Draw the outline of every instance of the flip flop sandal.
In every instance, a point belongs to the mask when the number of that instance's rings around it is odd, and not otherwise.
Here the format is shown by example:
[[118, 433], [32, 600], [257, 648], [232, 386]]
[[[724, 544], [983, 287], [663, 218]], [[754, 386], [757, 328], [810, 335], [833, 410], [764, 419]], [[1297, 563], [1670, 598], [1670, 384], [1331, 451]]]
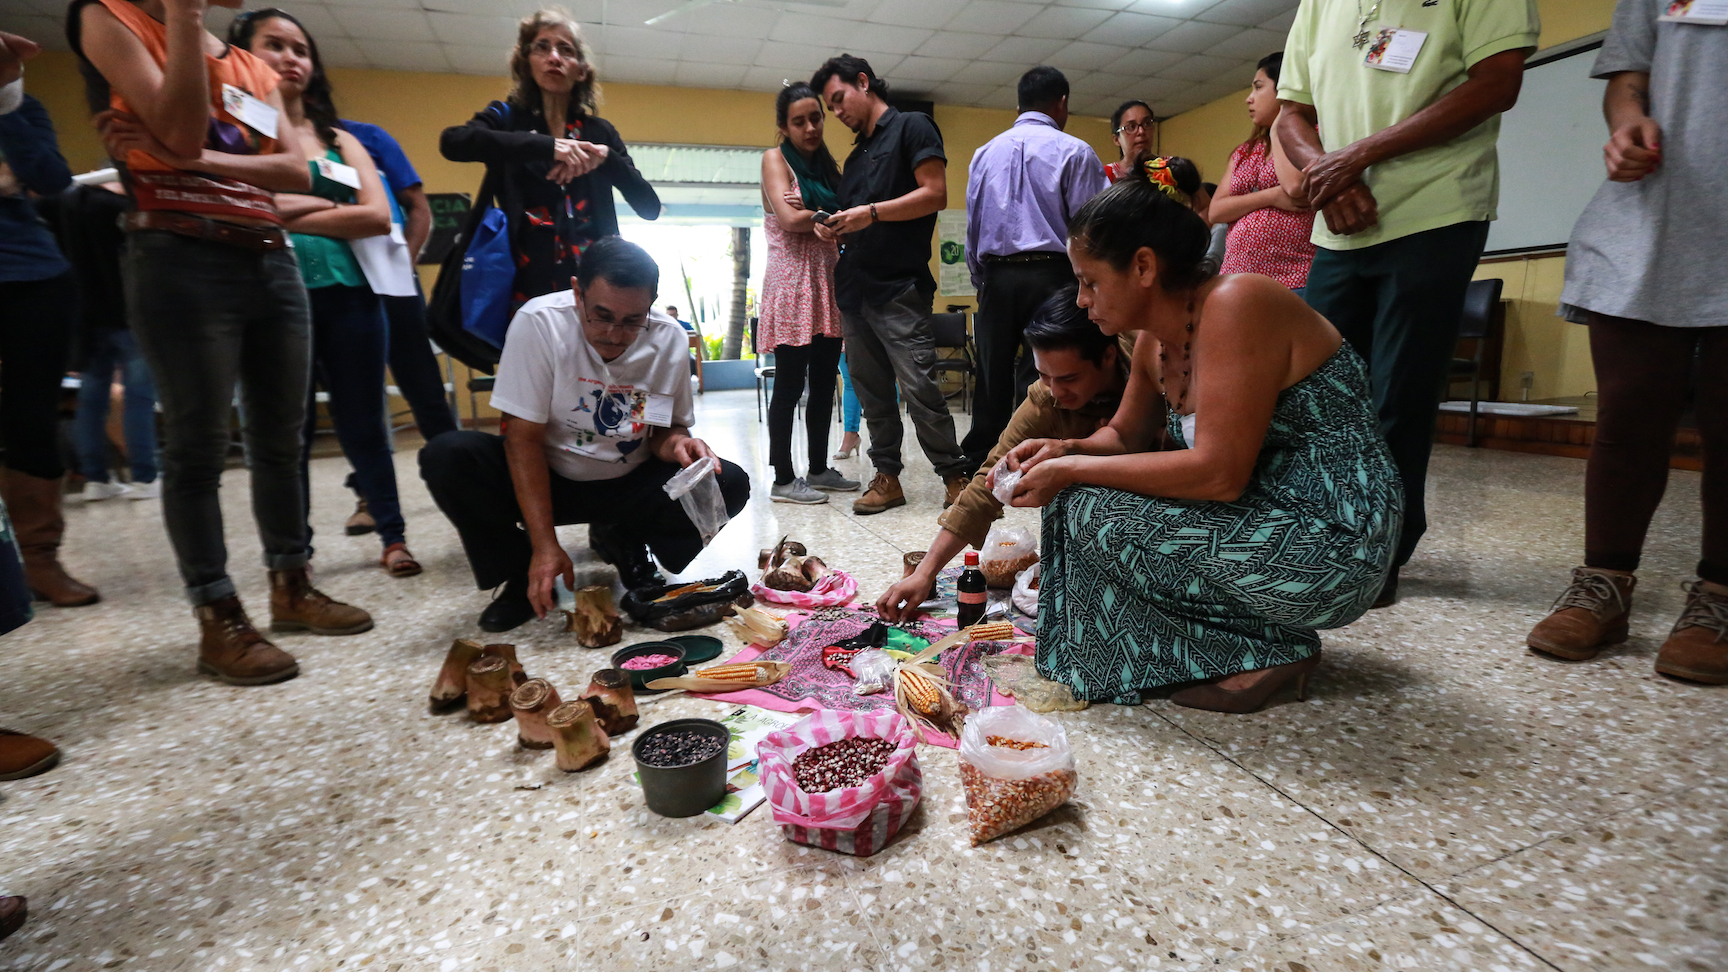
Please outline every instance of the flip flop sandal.
[[[394, 543], [385, 549], [379, 563], [391, 576], [402, 578], [419, 575], [424, 568], [412, 557], [404, 543]], [[401, 555], [393, 557], [393, 553]]]

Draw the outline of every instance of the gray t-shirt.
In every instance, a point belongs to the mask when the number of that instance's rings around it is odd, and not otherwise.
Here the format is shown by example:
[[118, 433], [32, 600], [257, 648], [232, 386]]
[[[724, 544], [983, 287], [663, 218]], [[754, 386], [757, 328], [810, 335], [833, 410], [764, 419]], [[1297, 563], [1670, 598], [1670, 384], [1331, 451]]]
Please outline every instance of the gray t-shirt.
[[1728, 27], [1658, 21], [1669, 0], [1619, 0], [1609, 32], [1591, 73], [1597, 78], [1623, 71], [1650, 72], [1650, 115], [1661, 127], [1662, 162], [1656, 171], [1633, 184], [1605, 181], [1576, 223], [1569, 242], [1560, 315], [1583, 323], [1585, 311], [1679, 327], [1728, 326], [1728, 287], [1723, 284], [1723, 268], [1728, 265], [1728, 192], [1722, 191], [1721, 167], [1728, 158], [1728, 116], [1723, 93], [1728, 90]]

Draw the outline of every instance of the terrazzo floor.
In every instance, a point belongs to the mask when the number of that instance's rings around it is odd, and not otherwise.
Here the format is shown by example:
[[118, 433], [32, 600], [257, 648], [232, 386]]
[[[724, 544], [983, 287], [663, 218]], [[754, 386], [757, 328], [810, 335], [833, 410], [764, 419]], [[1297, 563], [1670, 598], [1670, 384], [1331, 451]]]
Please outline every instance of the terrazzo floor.
[[[0, 640], [0, 723], [56, 739], [65, 761], [43, 777], [0, 785], [0, 892], [30, 896], [31, 923], [0, 946], [0, 970], [267, 970], [914, 969], [1571, 970], [1728, 968], [1728, 691], [1670, 683], [1650, 669], [1697, 553], [1699, 476], [1677, 471], [1649, 542], [1630, 642], [1587, 664], [1565, 664], [1530, 655], [1521, 640], [1558, 592], [1581, 546], [1583, 462], [1439, 446], [1431, 477], [1432, 530], [1404, 577], [1402, 603], [1325, 636], [1326, 660], [1304, 704], [1287, 698], [1257, 715], [1226, 716], [1181, 709], [1162, 699], [1061, 715], [1078, 752], [1076, 799], [1026, 831], [970, 849], [954, 752], [925, 747], [925, 801], [896, 842], [873, 858], [858, 860], [787, 843], [763, 807], [739, 823], [662, 819], [645, 811], [624, 750], [591, 772], [561, 774], [547, 754], [517, 750], [512, 729], [426, 713], [426, 692], [451, 639], [470, 634], [488, 595], [473, 589], [456, 537], [420, 485], [412, 451], [397, 454], [412, 547], [427, 572], [399, 581], [375, 568], [376, 539], [344, 537], [343, 461], [314, 461], [319, 586], [374, 613], [376, 629], [351, 638], [285, 637], [303, 674], [274, 688], [227, 688], [193, 673], [196, 628], [182, 599], [155, 502], [70, 503], [66, 561], [105, 595], [95, 608], [53, 611]], [[898, 575], [901, 552], [927, 547], [942, 493], [926, 462], [910, 455], [907, 508], [856, 519], [847, 501], [820, 508], [768, 504], [765, 435], [748, 391], [704, 396], [697, 432], [754, 473], [754, 501], [684, 576], [753, 565], [755, 551], [788, 533], [857, 577], [870, 598]], [[575, 687], [606, 662], [545, 621], [511, 633], [530, 672]], [[223, 495], [237, 580], [254, 611], [268, 611], [242, 471], [231, 471]], [[720, 711], [716, 704], [669, 696], [644, 706], [644, 722]], [[576, 527], [562, 531], [583, 572], [603, 576]], [[857, 458], [835, 464], [855, 476], [869, 472]]]

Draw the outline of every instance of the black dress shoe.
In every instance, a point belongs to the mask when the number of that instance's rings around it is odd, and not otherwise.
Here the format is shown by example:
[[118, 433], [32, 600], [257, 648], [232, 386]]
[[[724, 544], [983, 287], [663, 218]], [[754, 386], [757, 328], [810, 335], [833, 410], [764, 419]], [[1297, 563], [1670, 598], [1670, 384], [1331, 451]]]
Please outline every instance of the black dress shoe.
[[507, 581], [493, 601], [480, 615], [479, 626], [484, 632], [495, 633], [511, 630], [536, 617], [535, 611], [529, 600], [527, 592], [527, 579]]
[[28, 912], [26, 899], [21, 896], [0, 897], [0, 940], [5, 939], [22, 927], [27, 918]]
[[1399, 569], [1394, 567], [1388, 575], [1378, 595], [1372, 604], [1370, 609], [1378, 609], [1393, 606], [1398, 600]]
[[657, 569], [645, 543], [621, 537], [614, 526], [606, 524], [592, 524], [590, 528], [589, 546], [601, 559], [618, 570], [622, 584], [628, 590], [666, 584], [666, 578]]

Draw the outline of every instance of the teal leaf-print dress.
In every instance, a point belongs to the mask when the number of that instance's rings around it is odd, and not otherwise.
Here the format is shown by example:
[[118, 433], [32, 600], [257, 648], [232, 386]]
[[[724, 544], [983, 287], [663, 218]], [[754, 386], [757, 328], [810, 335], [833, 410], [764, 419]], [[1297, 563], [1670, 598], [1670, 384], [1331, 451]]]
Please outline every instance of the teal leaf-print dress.
[[[1042, 524], [1041, 628], [1035, 657], [1040, 675], [1069, 686], [1077, 698], [1137, 705], [1144, 689], [1240, 673], [1303, 659], [1319, 649], [1317, 629], [1340, 627], [1360, 617], [1374, 600], [1389, 569], [1402, 522], [1402, 490], [1396, 469], [1379, 434], [1364, 364], [1346, 343], [1319, 368], [1280, 394], [1249, 485], [1237, 500], [1229, 502], [1165, 499], [1092, 485], [1064, 489], [1043, 512]], [[1170, 411], [1170, 436], [1187, 447], [1179, 416]]]

